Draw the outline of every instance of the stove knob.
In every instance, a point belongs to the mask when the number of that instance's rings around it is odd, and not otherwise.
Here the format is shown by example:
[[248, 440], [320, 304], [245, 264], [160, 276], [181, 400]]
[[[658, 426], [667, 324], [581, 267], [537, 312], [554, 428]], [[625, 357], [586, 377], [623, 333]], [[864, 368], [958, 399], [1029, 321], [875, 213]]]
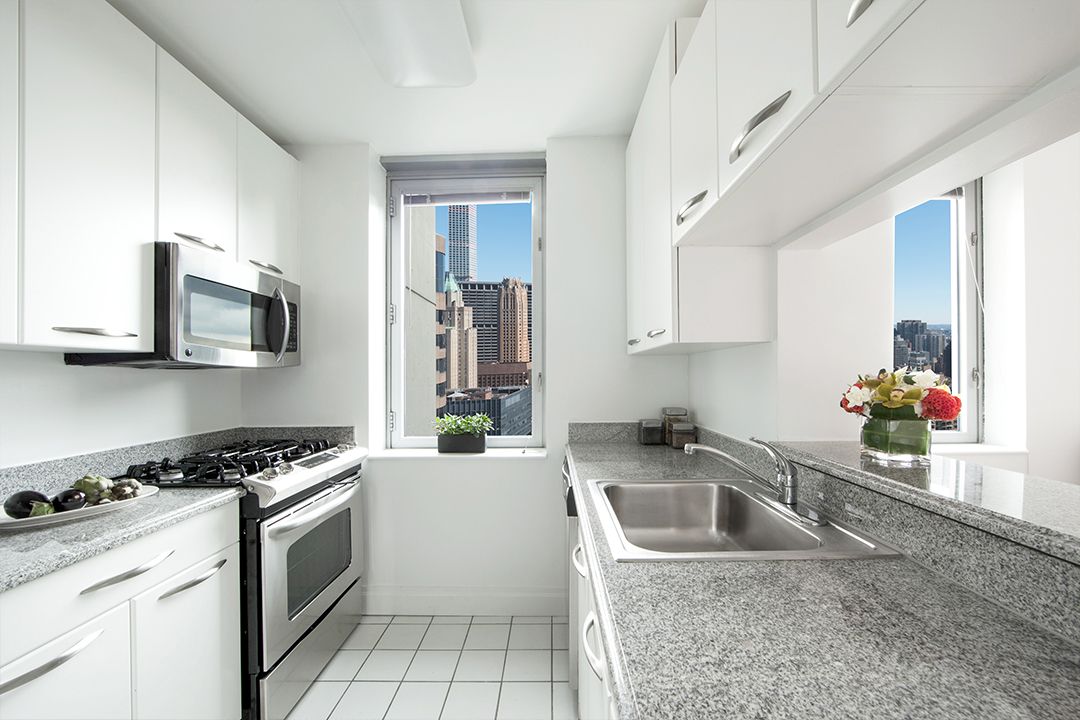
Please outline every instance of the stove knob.
[[294, 466], [290, 462], [285, 462], [279, 466], [278, 470], [280, 474], [286, 474], [291, 472], [294, 470]]
[[336, 449], [340, 452], [346, 452], [356, 446], [351, 443], [342, 443], [338, 444]]
[[262, 476], [267, 479], [271, 479], [276, 477], [280, 474], [277, 468], [270, 467], [266, 469], [262, 472]]

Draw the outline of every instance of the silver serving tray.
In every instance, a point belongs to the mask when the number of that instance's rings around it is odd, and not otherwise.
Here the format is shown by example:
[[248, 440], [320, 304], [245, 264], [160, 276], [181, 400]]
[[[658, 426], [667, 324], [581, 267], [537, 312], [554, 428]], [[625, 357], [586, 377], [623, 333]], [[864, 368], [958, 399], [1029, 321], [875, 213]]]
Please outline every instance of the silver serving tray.
[[127, 507], [131, 504], [155, 495], [160, 489], [156, 486], [144, 485], [140, 490], [138, 495], [130, 499], [103, 504], [48, 515], [15, 519], [0, 513], [0, 531], [12, 531], [60, 524], [90, 517]]

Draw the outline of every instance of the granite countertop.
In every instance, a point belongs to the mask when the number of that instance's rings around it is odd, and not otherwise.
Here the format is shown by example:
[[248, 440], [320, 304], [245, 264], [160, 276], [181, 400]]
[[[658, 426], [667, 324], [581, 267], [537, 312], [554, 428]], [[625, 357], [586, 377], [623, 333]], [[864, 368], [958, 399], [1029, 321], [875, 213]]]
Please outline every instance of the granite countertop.
[[[576, 496], [613, 690], [621, 720], [658, 719], [835, 717], [840, 718], [1016, 718], [1080, 718], [1080, 648], [905, 558], [813, 561], [617, 563], [613, 559], [590, 494], [579, 491]], [[722, 477], [718, 461], [661, 447], [645, 447], [630, 443], [571, 443], [568, 451], [578, 485], [590, 479]]]
[[7, 590], [159, 530], [238, 499], [244, 492], [238, 488], [167, 488], [126, 508], [82, 520], [30, 530], [0, 532], [0, 592]]
[[785, 453], [793, 461], [1038, 550], [1080, 565], [1080, 485], [982, 465], [948, 457], [933, 456], [929, 465], [911, 468], [886, 467], [862, 456], [859, 442], [779, 442]]

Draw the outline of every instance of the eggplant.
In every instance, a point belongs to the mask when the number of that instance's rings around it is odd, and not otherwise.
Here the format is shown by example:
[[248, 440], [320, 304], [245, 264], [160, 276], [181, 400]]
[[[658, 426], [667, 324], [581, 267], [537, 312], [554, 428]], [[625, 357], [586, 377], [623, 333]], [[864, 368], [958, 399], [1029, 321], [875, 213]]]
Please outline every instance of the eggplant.
[[87, 499], [86, 494], [79, 490], [73, 488], [69, 488], [58, 493], [51, 499], [52, 505], [56, 512], [61, 512], [75, 510], [84, 507], [87, 503]]
[[11, 517], [18, 519], [29, 517], [33, 509], [33, 503], [37, 502], [50, 503], [50, 499], [43, 493], [31, 490], [17, 492], [10, 496], [4, 503], [4, 512]]

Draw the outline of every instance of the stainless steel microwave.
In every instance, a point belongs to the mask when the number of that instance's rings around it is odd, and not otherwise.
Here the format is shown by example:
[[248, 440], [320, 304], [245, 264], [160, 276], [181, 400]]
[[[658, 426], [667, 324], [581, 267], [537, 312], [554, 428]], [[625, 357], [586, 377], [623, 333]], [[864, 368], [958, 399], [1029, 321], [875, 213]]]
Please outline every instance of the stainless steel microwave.
[[300, 364], [300, 286], [279, 277], [222, 257], [209, 251], [172, 242], [156, 242], [154, 250], [154, 351], [147, 353], [69, 353], [64, 356], [68, 365], [115, 365], [146, 368], [236, 367], [241, 368], [280, 367]]

